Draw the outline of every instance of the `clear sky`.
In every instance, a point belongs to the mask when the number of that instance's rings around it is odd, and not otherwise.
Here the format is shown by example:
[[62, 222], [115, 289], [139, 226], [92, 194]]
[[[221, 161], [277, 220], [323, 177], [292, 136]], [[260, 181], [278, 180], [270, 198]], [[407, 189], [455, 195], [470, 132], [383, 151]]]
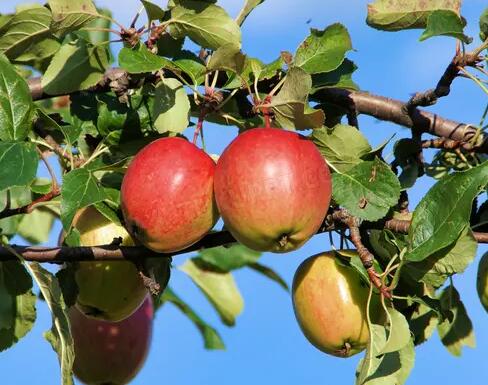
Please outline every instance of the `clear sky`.
[[[217, 315], [195, 286], [177, 270], [173, 271], [171, 286], [205, 319], [218, 328], [227, 346], [227, 351], [205, 351], [199, 334], [193, 324], [170, 304], [158, 312], [155, 322], [153, 341], [147, 362], [133, 384], [216, 385], [280, 384], [285, 385], [340, 385], [354, 383], [354, 372], [361, 355], [348, 359], [333, 358], [318, 351], [308, 343], [301, 333], [294, 318], [290, 295], [274, 283], [249, 270], [243, 269], [234, 274], [245, 301], [245, 309], [233, 329], [220, 325]], [[267, 0], [250, 15], [243, 28], [243, 52], [269, 62], [283, 50], [293, 51], [307, 35], [310, 27], [321, 29], [334, 22], [341, 22], [349, 29], [355, 51], [348, 55], [359, 67], [354, 79], [364, 91], [406, 100], [412, 93], [434, 87], [454, 53], [455, 39], [439, 37], [419, 42], [420, 30], [391, 33], [376, 31], [365, 24], [367, 0], [305, 0], [301, 1]], [[429, 341], [416, 349], [415, 368], [406, 384], [441, 383], [445, 385], [469, 384], [474, 385], [486, 384], [485, 364], [488, 353], [488, 315], [481, 307], [475, 289], [477, 264], [486, 247], [480, 246], [477, 258], [464, 275], [453, 278], [474, 324], [478, 348], [465, 349], [461, 358], [454, 358], [444, 348], [436, 335]], [[0, 354], [0, 369], [1, 383], [7, 385], [44, 385], [59, 383], [59, 369], [56, 357], [41, 334], [51, 326], [50, 316], [45, 305], [38, 302], [38, 319], [33, 330], [12, 349]], [[450, 95], [429, 110], [459, 121], [477, 124], [487, 100], [486, 95], [469, 80], [460, 78], [455, 81]], [[327, 235], [317, 235], [300, 250], [284, 255], [264, 254], [262, 262], [274, 268], [291, 284], [294, 271], [304, 258], [331, 248]], [[408, 131], [392, 124], [379, 122], [367, 117], [360, 117], [360, 126], [373, 146], [381, 143], [395, 133], [397, 138], [408, 135]], [[208, 151], [219, 154], [237, 132], [235, 128], [207, 124], [205, 128]], [[111, 8], [116, 19], [126, 26], [139, 7], [137, 0], [99, 0], [96, 4]], [[467, 33], [478, 43], [478, 16], [487, 4], [486, 0], [465, 0], [462, 13], [468, 21]], [[413, 207], [432, 182], [424, 176], [410, 195]], [[233, 17], [239, 10], [242, 2], [234, 0], [219, 1]], [[1, 0], [0, 13], [11, 12], [21, 0]], [[174, 257], [174, 265], [182, 264], [187, 256]], [[59, 228], [57, 224], [49, 244], [54, 244]], [[385, 155], [392, 151], [388, 146]]]

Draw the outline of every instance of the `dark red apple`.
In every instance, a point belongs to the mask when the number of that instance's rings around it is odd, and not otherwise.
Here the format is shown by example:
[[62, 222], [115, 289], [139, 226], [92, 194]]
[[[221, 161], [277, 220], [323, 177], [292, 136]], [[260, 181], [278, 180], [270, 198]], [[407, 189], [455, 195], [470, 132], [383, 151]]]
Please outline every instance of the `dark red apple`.
[[131, 381], [138, 373], [144, 364], [149, 348], [152, 334], [153, 314], [152, 299], [148, 296], [142, 304], [131, 316], [119, 322], [110, 322], [87, 317], [75, 307], [69, 308], [69, 315], [75, 351], [75, 359], [73, 369], [74, 373], [79, 380], [87, 384], [112, 384], [123, 385]]
[[203, 151], [193, 144], [182, 138], [175, 137], [158, 139], [145, 147], [134, 157], [124, 177], [121, 189], [121, 205], [127, 227], [130, 233], [146, 246], [158, 252], [172, 252], [186, 248], [201, 239], [215, 224], [218, 218], [218, 213], [214, 198], [213, 185], [215, 162]]
[[241, 134], [227, 147], [218, 161], [215, 173], [214, 189], [218, 207], [226, 227], [239, 242], [252, 249], [261, 251], [286, 252], [299, 248], [318, 230], [328, 210], [332, 190], [330, 173], [327, 164], [314, 144], [305, 137], [294, 132], [273, 128], [254, 128]]

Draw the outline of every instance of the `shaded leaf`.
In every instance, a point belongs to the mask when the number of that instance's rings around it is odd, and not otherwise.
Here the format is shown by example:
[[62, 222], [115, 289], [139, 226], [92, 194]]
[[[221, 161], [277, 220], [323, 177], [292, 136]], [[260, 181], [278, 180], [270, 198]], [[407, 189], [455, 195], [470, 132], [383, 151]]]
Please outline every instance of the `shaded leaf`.
[[163, 57], [156, 55], [149, 51], [145, 44], [140, 43], [134, 49], [125, 47], [120, 50], [118, 60], [121, 67], [130, 73], [140, 73], [156, 71], [168, 66], [171, 66], [171, 62]]
[[0, 54], [0, 140], [4, 141], [13, 140], [21, 140], [26, 138], [30, 130], [33, 111], [33, 107], [32, 98], [26, 81], [18, 75], [14, 67], [4, 58]]
[[154, 126], [159, 133], [170, 132], [182, 133], [188, 126], [189, 122], [190, 104], [186, 93], [182, 83], [176, 79], [170, 78], [164, 78], [156, 85], [155, 92], [153, 110]]
[[344, 60], [345, 53], [353, 48], [347, 29], [341, 24], [337, 23], [329, 26], [323, 30], [312, 29], [310, 34], [301, 44], [296, 51], [293, 64], [311, 74], [329, 72], [338, 68]]
[[198, 256], [201, 260], [222, 272], [229, 272], [229, 271], [241, 268], [249, 264], [255, 263], [260, 257], [261, 253], [250, 249], [240, 244], [236, 244], [229, 247], [221, 246], [208, 249], [204, 249], [200, 251]]
[[156, 20], [162, 20], [165, 16], [165, 12], [161, 7], [154, 3], [150, 1], [146, 0], [140, 0], [143, 5], [147, 14], [148, 21], [150, 22]]
[[8, 24], [0, 28], [0, 52], [3, 52], [9, 59], [13, 59], [30, 50], [32, 46], [41, 41], [47, 37], [51, 36], [50, 27], [52, 19], [50, 11], [46, 8], [39, 5], [35, 7], [21, 11], [13, 15]]
[[267, 266], [263, 265], [259, 263], [250, 263], [246, 266], [257, 272], [265, 276], [275, 282], [288, 292], [290, 291], [289, 286], [285, 280], [275, 271], [271, 268]]
[[[109, 19], [99, 17], [84, 25], [83, 27], [86, 28], [101, 29], [99, 30], [87, 30], [83, 29], [76, 32], [76, 35], [82, 38], [95, 45], [105, 42], [110, 41], [110, 32], [102, 29], [109, 29], [112, 23]], [[97, 10], [99, 14], [111, 18], [113, 13], [107, 8], [98, 8]]]
[[439, 324], [437, 329], [442, 342], [451, 354], [457, 356], [461, 355], [463, 346], [474, 348], [476, 344], [474, 332], [472, 323], [460, 298], [458, 291], [451, 285], [443, 290], [440, 297], [441, 305], [444, 309], [451, 311], [453, 317], [444, 319], [444, 321]]
[[304, 129], [323, 127], [325, 116], [322, 110], [314, 110], [309, 107], [307, 98], [311, 88], [311, 77], [303, 70], [297, 67], [292, 67], [288, 72], [283, 85], [279, 92], [272, 100], [270, 104], [275, 114], [275, 118], [282, 128], [295, 129], [301, 130]]
[[352, 79], [353, 72], [358, 68], [351, 60], [345, 59], [340, 66], [334, 70], [330, 72], [314, 74], [312, 76], [312, 88], [311, 93], [313, 94], [322, 89], [332, 87], [350, 89], [356, 90], [360, 88], [356, 84]]
[[71, 223], [77, 210], [97, 202], [102, 201], [107, 198], [106, 194], [102, 187], [99, 185], [98, 181], [90, 171], [84, 168], [80, 168], [71, 171], [64, 175], [61, 193], [62, 200], [61, 203], [61, 219], [63, 227], [66, 231], [71, 227]]
[[49, 240], [49, 235], [55, 220], [53, 213], [45, 208], [39, 207], [28, 214], [23, 216], [18, 228], [18, 234], [30, 243], [34, 244], [38, 244], [46, 242]]
[[414, 337], [414, 344], [417, 346], [428, 340], [436, 329], [438, 322], [438, 318], [435, 311], [434, 311], [429, 307], [423, 304], [418, 304], [417, 307], [410, 317], [409, 322], [409, 327]]
[[19, 260], [8, 261], [0, 262], [0, 273], [4, 288], [8, 294], [14, 296], [27, 293], [32, 287], [32, 279], [25, 267]]
[[173, 64], [189, 76], [192, 80], [193, 85], [198, 85], [203, 82], [206, 69], [205, 64], [200, 58], [191, 52], [186, 50], [183, 50], [174, 56]]
[[461, 4], [461, 0], [410, 0], [406, 2], [402, 0], [377, 0], [372, 3], [368, 4], [368, 13], [366, 22], [370, 26], [377, 29], [389, 31], [393, 31], [405, 29], [420, 28], [425, 28], [427, 24], [427, 19], [433, 11], [442, 10], [449, 10], [459, 14]]
[[35, 144], [24, 142], [0, 142], [0, 191], [15, 186], [24, 186], [30, 184], [36, 175], [39, 159]]
[[314, 130], [310, 136], [312, 140], [328, 163], [333, 165], [340, 172], [345, 172], [362, 162], [362, 157], [373, 150], [364, 136], [357, 128], [347, 125], [339, 124], [330, 129], [325, 127]]
[[226, 44], [230, 44], [240, 47], [241, 43], [241, 32], [239, 27], [235, 21], [228, 15], [224, 9], [216, 5], [207, 3], [203, 1], [187, 0], [178, 0], [173, 8], [171, 8], [170, 33], [176, 38], [187, 36], [196, 43], [204, 48], [215, 50]]
[[106, 47], [102, 46], [94, 46], [80, 39], [63, 45], [53, 58], [44, 75], [41, 82], [45, 92], [51, 95], [55, 95], [64, 94], [76, 91], [84, 90], [98, 83], [103, 77], [106, 68], [108, 67], [110, 58]]
[[[2, 290], [0, 286], [0, 352], [10, 347], [16, 343], [32, 329], [36, 319], [36, 310], [35, 305], [37, 297], [31, 290], [19, 295], [10, 297], [12, 301], [6, 301], [6, 298], [2, 294]], [[2, 320], [5, 319], [6, 314], [9, 314], [11, 317], [9, 325], [2, 324]], [[6, 307], [7, 303], [11, 306]]]
[[377, 220], [385, 216], [389, 209], [398, 202], [400, 191], [400, 184], [396, 176], [384, 162], [377, 158], [373, 161], [364, 161], [356, 165], [344, 173], [333, 173], [333, 197], [336, 202], [348, 210], [351, 214], [360, 218], [372, 221]]
[[246, 59], [246, 56], [240, 51], [239, 47], [232, 44], [228, 44], [220, 47], [213, 53], [210, 59], [207, 64], [207, 71], [222, 70], [222, 69], [229, 70], [235, 73], [239, 74], [243, 71]]
[[478, 244], [469, 227], [467, 225], [457, 240], [452, 244], [445, 248], [441, 249], [422, 261], [408, 264], [405, 267], [408, 274], [414, 279], [427, 284], [437, 287], [442, 286], [448, 277], [457, 273], [462, 273], [475, 258]]
[[98, 15], [97, 9], [91, 0], [79, 0], [75, 1], [69, 0], [48, 0], [48, 3], [51, 9], [53, 21], [52, 28], [57, 33], [61, 35], [77, 30], [86, 24], [94, 20]]
[[411, 340], [409, 326], [406, 319], [403, 314], [394, 308], [388, 307], [388, 336], [385, 345], [378, 354], [383, 354], [395, 352], [400, 350], [412, 341]]
[[193, 322], [200, 332], [204, 340], [204, 345], [206, 349], [215, 350], [221, 350], [226, 348], [218, 332], [199, 317], [190, 306], [174, 293], [174, 291], [168, 286], [162, 295], [160, 299], [164, 302], [169, 302], [175, 305], [179, 309]]
[[54, 350], [58, 355], [61, 372], [61, 383], [64, 385], [73, 385], [72, 370], [74, 359], [74, 347], [67, 310], [58, 281], [55, 276], [43, 268], [38, 263], [34, 262], [29, 264], [31, 272], [39, 287], [45, 301], [48, 306], [52, 316], [52, 328], [44, 334], [45, 338], [49, 341]]
[[488, 38], [488, 7], [487, 7], [480, 16], [479, 23], [480, 34], [479, 35], [481, 40], [484, 41]]
[[411, 224], [409, 228], [409, 251], [406, 256], [407, 261], [421, 261], [441, 249], [453, 243], [468, 224], [473, 200], [488, 182], [488, 161], [484, 163], [467, 171], [446, 176], [432, 187], [423, 198], [414, 211]]
[[178, 267], [181, 271], [185, 272], [202, 291], [214, 307], [219, 314], [223, 323], [229, 326], [234, 326], [236, 317], [242, 312], [244, 304], [243, 300], [231, 273], [223, 273], [210, 270], [202, 266], [197, 258], [193, 258], [188, 260], [182, 265]]
[[456, 38], [468, 44], [473, 40], [464, 34], [464, 29], [465, 23], [456, 12], [449, 10], [436, 10], [430, 14], [427, 20], [426, 28], [421, 36], [418, 40], [422, 41], [435, 36], [448, 36]]
[[265, 1], [263, 0], [246, 0], [246, 1], [243, 7], [236, 18], [236, 23], [240, 26], [242, 25], [245, 20], [249, 15], [252, 11], [255, 8], [263, 2]]

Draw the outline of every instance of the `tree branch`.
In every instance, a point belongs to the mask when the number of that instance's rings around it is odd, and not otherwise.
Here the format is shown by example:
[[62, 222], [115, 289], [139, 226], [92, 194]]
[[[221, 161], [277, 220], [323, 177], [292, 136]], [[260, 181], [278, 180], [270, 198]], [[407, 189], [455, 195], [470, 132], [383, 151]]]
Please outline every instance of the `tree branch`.
[[[449, 138], [459, 141], [467, 142], [477, 134], [477, 129], [468, 124], [450, 120], [429, 112], [414, 108], [407, 114], [404, 108], [405, 103], [402, 101], [375, 95], [366, 92], [349, 90], [338, 88], [328, 88], [316, 92], [311, 98], [316, 101], [333, 103], [342, 106], [350, 111], [371, 116], [384, 121], [389, 121], [410, 128], [414, 128], [420, 132], [426, 132], [437, 136]], [[141, 78], [131, 76], [118, 67], [107, 70], [102, 80], [96, 85], [90, 88], [87, 92], [105, 92], [114, 90], [120, 98], [127, 89], [140, 87]], [[28, 79], [28, 83], [33, 99], [39, 100], [60, 95], [49, 95], [44, 92], [41, 83], [41, 77]], [[482, 135], [480, 135], [480, 150], [488, 153], [488, 144]], [[154, 75], [150, 75], [145, 81], [154, 81]]]
[[[141, 246], [121, 246], [114, 244], [101, 246], [87, 247], [70, 247], [64, 246], [54, 247], [24, 246], [12, 245], [11, 247], [27, 261], [32, 261], [54, 263], [60, 263], [76, 261], [105, 261], [128, 260], [139, 262], [143, 258], [167, 258], [203, 249], [228, 245], [237, 242], [233, 236], [227, 231], [221, 231], [207, 234], [203, 239], [186, 249], [169, 254], [158, 253]], [[402, 233], [407, 233], [411, 221], [394, 219], [389, 219], [376, 222], [363, 222], [360, 228], [373, 229], [389, 229], [395, 232]], [[341, 209], [335, 209], [327, 216], [317, 234], [339, 229], [347, 228], [341, 218], [343, 214]], [[15, 260], [16, 256], [12, 254], [4, 247], [0, 247], [0, 261]], [[484, 233], [474, 232], [475, 239], [480, 243], [488, 243], [488, 233]]]

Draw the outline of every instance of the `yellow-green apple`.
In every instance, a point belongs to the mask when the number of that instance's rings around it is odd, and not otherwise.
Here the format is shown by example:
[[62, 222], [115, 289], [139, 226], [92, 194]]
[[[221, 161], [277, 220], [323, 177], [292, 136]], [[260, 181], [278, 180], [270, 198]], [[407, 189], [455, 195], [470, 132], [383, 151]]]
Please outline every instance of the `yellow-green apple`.
[[[368, 285], [363, 282], [359, 274], [354, 268], [344, 265], [337, 261], [336, 252], [331, 251], [315, 255], [302, 262], [298, 268], [293, 279], [292, 292], [293, 305], [296, 318], [303, 333], [312, 345], [324, 352], [339, 357], [349, 357], [365, 349], [369, 340], [369, 330], [367, 320], [367, 302], [369, 291]], [[371, 302], [370, 309], [371, 318], [375, 322], [381, 322], [382, 316], [382, 309], [378, 297], [374, 295]], [[350, 257], [357, 255], [356, 251], [350, 250], [340, 250], [339, 253], [343, 256]]]
[[[78, 294], [76, 302], [77, 307], [86, 315], [110, 321], [119, 321], [127, 317], [137, 309], [147, 295], [147, 291], [137, 269], [133, 263], [128, 261], [119, 261], [101, 262], [84, 261], [79, 263], [75, 276], [78, 289]], [[75, 217], [73, 225], [80, 233], [80, 245], [85, 246], [93, 246], [111, 244], [115, 238], [121, 237], [123, 246], [133, 246], [134, 242], [123, 226], [113, 223], [94, 208], [88, 207], [79, 211]]]
[[183, 138], [172, 137], [158, 139], [143, 148], [132, 160], [124, 177], [121, 189], [121, 203], [126, 225], [130, 233], [147, 247], [159, 252], [172, 252], [186, 248], [201, 239], [215, 224], [218, 218], [218, 213], [214, 198], [213, 185], [215, 162], [205, 152]]
[[330, 173], [327, 164], [314, 144], [305, 137], [294, 132], [273, 128], [253, 128], [239, 135], [225, 150], [217, 163], [214, 186], [217, 205], [226, 227], [239, 242], [254, 250], [280, 253], [298, 249], [320, 228], [329, 206], [332, 190]]

